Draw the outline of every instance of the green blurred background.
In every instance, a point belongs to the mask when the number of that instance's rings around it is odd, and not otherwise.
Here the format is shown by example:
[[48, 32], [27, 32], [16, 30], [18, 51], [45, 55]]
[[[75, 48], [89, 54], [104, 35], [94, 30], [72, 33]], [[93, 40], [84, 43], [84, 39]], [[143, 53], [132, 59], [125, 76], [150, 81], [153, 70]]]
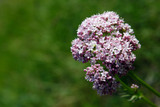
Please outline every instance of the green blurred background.
[[[95, 90], [92, 90], [92, 84], [88, 82], [84, 79], [85, 74], [83, 70], [87, 65], [76, 61], [73, 59], [70, 51], [71, 41], [77, 37], [76, 32], [78, 26], [85, 18], [98, 13], [102, 13], [105, 11], [116, 11], [125, 21], [131, 25], [135, 32], [136, 36], [142, 45], [141, 49], [135, 52], [137, 58], [135, 64], [135, 73], [156, 89], [160, 91], [160, 38], [160, 0], [84, 0], [0, 0], [0, 107], [136, 107], [140, 107], [149, 106], [142, 101], [138, 101], [135, 103], [128, 102], [127, 99], [121, 98], [118, 93], [112, 96], [98, 96]], [[155, 103], [160, 105], [160, 100], [147, 90], [143, 89], [145, 95], [151, 99]]]

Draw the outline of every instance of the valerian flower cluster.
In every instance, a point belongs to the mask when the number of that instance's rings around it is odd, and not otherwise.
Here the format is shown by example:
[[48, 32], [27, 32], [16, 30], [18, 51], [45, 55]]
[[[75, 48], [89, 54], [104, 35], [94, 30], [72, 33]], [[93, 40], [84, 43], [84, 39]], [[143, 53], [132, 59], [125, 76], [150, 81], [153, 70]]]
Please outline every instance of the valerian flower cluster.
[[[125, 23], [123, 19], [119, 17], [116, 13], [111, 11], [112, 12], [104, 12], [103, 14], [99, 14], [91, 16], [92, 17], [87, 18], [82, 22], [77, 31], [78, 38], [72, 41], [72, 44], [71, 51], [74, 58], [76, 60], [83, 62], [83, 63], [90, 62], [91, 66], [92, 67], [88, 67], [84, 70], [86, 73], [86, 79], [91, 82], [93, 82], [93, 89], [97, 90], [98, 94], [102, 95], [111, 94], [116, 91], [117, 86], [118, 88], [118, 83], [115, 79], [114, 77], [115, 75], [122, 76], [126, 75], [128, 71], [132, 69], [133, 68], [133, 64], [136, 58], [136, 57], [132, 52], [136, 50], [141, 47], [141, 46], [135, 36], [133, 30], [129, 24]], [[101, 65], [98, 63], [101, 62]]]
[[111, 77], [113, 76], [110, 76], [109, 72], [105, 71], [101, 65], [99, 64], [93, 64], [95, 65], [91, 65], [91, 67], [87, 67], [87, 68], [83, 70], [86, 72], [86, 77], [85, 77], [88, 81], [93, 82], [93, 89], [96, 89], [98, 94], [103, 95], [107, 94], [111, 94], [116, 91], [117, 85], [118, 87], [118, 82], [115, 81], [115, 78]]
[[138, 85], [134, 84], [132, 84], [131, 87], [133, 89], [138, 89], [140, 87]]

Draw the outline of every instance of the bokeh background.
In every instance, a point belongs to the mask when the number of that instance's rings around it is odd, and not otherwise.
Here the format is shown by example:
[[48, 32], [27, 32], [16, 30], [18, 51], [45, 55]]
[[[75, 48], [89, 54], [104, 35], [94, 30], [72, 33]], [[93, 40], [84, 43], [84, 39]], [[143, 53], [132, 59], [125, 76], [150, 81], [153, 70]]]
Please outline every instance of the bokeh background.
[[[137, 58], [134, 64], [136, 74], [156, 89], [160, 91], [160, 13], [160, 0], [84, 0], [0, 0], [0, 107], [136, 107], [145, 107], [149, 106], [141, 100], [134, 103], [128, 102], [126, 98], [121, 98], [118, 93], [112, 96], [98, 96], [95, 90], [92, 90], [92, 84], [88, 82], [84, 79], [85, 74], [83, 70], [87, 65], [76, 61], [73, 59], [70, 51], [71, 41], [77, 37], [76, 32], [78, 26], [85, 18], [98, 13], [102, 13], [105, 11], [116, 11], [125, 21], [131, 25], [135, 32], [136, 36], [142, 45], [141, 49], [135, 52]], [[156, 98], [154, 95], [144, 88], [142, 89], [146, 96], [150, 98], [153, 102], [160, 105], [160, 99]]]

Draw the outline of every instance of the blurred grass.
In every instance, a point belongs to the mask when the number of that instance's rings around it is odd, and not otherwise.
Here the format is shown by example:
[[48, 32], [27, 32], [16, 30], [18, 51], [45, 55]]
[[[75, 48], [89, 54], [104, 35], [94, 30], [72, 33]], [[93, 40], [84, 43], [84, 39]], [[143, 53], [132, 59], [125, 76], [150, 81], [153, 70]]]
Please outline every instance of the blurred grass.
[[[135, 72], [142, 78], [156, 89], [160, 91], [160, 81], [159, 83], [160, 73], [159, 71], [160, 67], [160, 26], [160, 1], [156, 0], [141, 0], [137, 1], [133, 0], [94, 0], [24, 0], [0, 0], [0, 77], [0, 107], [102, 107], [131, 107], [138, 106], [136, 107], [148, 106], [141, 101], [139, 101], [133, 104], [118, 96], [105, 96], [101, 97], [96, 94], [96, 91], [92, 90], [92, 84], [88, 83], [84, 78], [84, 74], [83, 69], [88, 65], [74, 61], [70, 51], [71, 42], [76, 36], [76, 31], [79, 25], [85, 18], [97, 13], [101, 13], [105, 11], [114, 11], [124, 18], [126, 22], [130, 24], [134, 30], [136, 36], [139, 40], [143, 48], [135, 52], [137, 57], [135, 64]], [[154, 96], [146, 90], [144, 90], [146, 95], [152, 97], [152, 99], [156, 104], [160, 103]]]

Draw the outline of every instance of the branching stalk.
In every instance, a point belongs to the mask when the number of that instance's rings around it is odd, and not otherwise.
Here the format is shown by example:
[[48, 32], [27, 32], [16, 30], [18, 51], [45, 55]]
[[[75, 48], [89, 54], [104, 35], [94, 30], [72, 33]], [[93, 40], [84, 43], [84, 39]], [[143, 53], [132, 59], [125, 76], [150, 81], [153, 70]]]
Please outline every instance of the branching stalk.
[[[142, 101], [144, 101], [149, 104], [149, 105], [153, 107], [158, 107], [147, 98], [141, 93], [143, 92], [137, 91], [137, 96], [140, 96], [138, 97], [144, 100]], [[117, 80], [118, 81], [122, 84], [123, 88], [128, 89], [126, 90], [130, 93], [134, 93], [134, 90], [128, 86], [116, 75], [115, 77]]]
[[154, 89], [148, 84], [136, 75], [134, 72], [130, 71], [128, 74], [131, 78], [136, 80], [144, 86], [149, 90], [159, 97], [160, 97], [160, 92], [159, 92]]

